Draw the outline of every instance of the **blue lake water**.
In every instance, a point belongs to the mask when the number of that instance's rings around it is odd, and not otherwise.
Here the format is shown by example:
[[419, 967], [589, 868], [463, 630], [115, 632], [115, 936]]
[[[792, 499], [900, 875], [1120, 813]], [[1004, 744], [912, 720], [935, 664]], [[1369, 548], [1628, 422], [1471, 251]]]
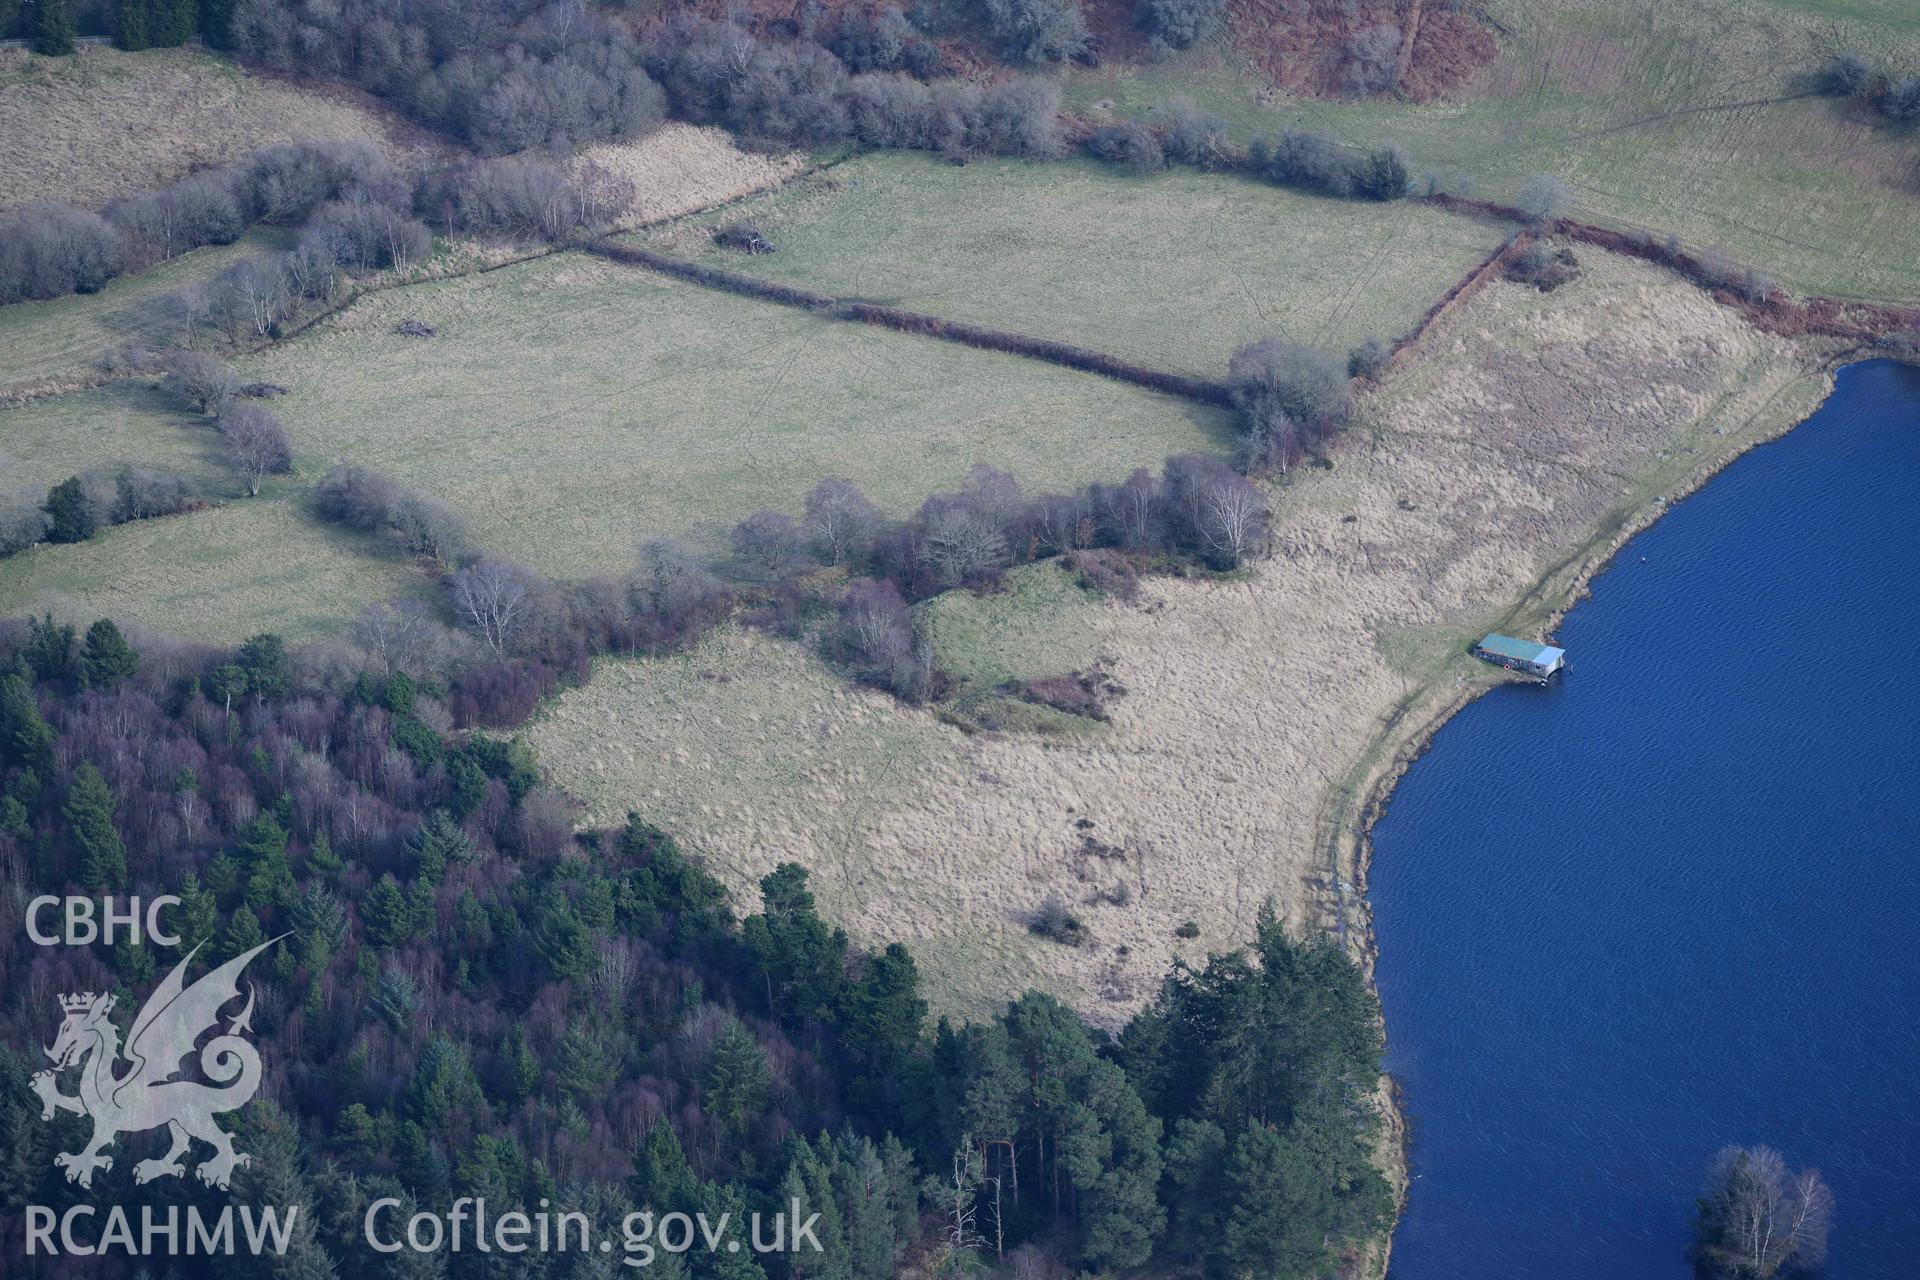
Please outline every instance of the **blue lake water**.
[[1371, 882], [1391, 1071], [1402, 1081], [1413, 1128], [1411, 1196], [1393, 1248], [1395, 1280], [1688, 1280], [1689, 1219], [1706, 1164], [1722, 1145], [1764, 1143], [1823, 1171], [1838, 1201], [1828, 1274], [1835, 1280], [1907, 1280], [1920, 1272], [1920, 787], [1920, 370], [1875, 361], [1846, 368], [1825, 407], [1788, 437], [1747, 454], [1627, 546], [1557, 633], [1572, 669], [1556, 687], [1501, 687], [1450, 721], [1400, 784], [1375, 832]]

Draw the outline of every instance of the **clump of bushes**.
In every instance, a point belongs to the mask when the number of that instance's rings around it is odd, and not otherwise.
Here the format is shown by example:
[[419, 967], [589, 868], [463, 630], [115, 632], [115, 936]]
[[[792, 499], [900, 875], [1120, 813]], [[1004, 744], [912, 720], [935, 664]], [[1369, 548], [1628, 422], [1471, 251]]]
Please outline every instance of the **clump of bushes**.
[[100, 215], [57, 202], [36, 202], [11, 215], [0, 216], [0, 303], [53, 298], [76, 292], [87, 293], [98, 290], [123, 269], [127, 256], [125, 242], [117, 230]]
[[715, 228], [712, 238], [717, 245], [750, 255], [771, 254], [776, 248], [754, 223], [747, 221], [738, 221]]
[[1897, 123], [1909, 123], [1920, 120], [1920, 76], [1913, 76], [1898, 81], [1890, 85], [1880, 100], [1880, 110], [1891, 120]]
[[1830, 96], [1841, 97], [1856, 97], [1866, 92], [1872, 85], [1875, 75], [1874, 65], [1866, 56], [1858, 52], [1850, 51], [1835, 56], [1820, 73], [1818, 80], [1821, 91]]
[[456, 0], [413, 0], [399, 7], [372, 0], [238, 0], [231, 25], [241, 57], [269, 68], [341, 78], [393, 101], [413, 116], [495, 155], [562, 140], [574, 143], [636, 136], [662, 119], [664, 96], [644, 68], [639, 44], [624, 27], [578, 6], [466, 5]]
[[1920, 75], [1893, 80], [1884, 75], [1866, 55], [1856, 51], [1848, 51], [1835, 56], [1812, 77], [1819, 92], [1838, 98], [1856, 98], [1866, 100], [1888, 121], [1900, 125], [1920, 120]]
[[132, 466], [94, 470], [71, 476], [42, 494], [24, 486], [0, 490], [0, 556], [12, 555], [43, 540], [59, 543], [84, 542], [102, 528], [137, 520], [180, 513], [199, 506], [202, 498], [194, 484], [181, 474]]
[[414, 201], [417, 211], [454, 233], [532, 241], [560, 242], [579, 232], [593, 233], [603, 229], [630, 206], [635, 195], [633, 182], [594, 163], [581, 164], [571, 171], [556, 162], [527, 156], [466, 161], [437, 172], [423, 181]]
[[1699, 281], [1710, 289], [1731, 289], [1749, 302], [1764, 303], [1779, 293], [1779, 287], [1771, 277], [1738, 262], [1723, 249], [1711, 248], [1701, 254], [1699, 260]]
[[1135, 26], [1147, 35], [1152, 46], [1159, 51], [1186, 50], [1221, 28], [1225, 7], [1224, 0], [1138, 0], [1134, 13]]
[[350, 463], [340, 462], [333, 465], [316, 486], [316, 508], [322, 519], [392, 540], [411, 553], [428, 557], [441, 565], [452, 565], [468, 557], [471, 545], [464, 519], [443, 503], [419, 493], [378, 472]]
[[817, 4], [810, 4], [802, 16], [800, 36], [824, 44], [854, 75], [870, 72], [904, 72], [921, 79], [930, 79], [948, 71], [946, 57], [896, 4], [874, 3], [843, 7], [837, 14], [829, 15]]
[[1176, 98], [1161, 104], [1156, 113], [1165, 126], [1164, 152], [1170, 160], [1197, 167], [1209, 169], [1228, 163], [1233, 159], [1226, 120], [1218, 115], [1198, 109], [1190, 99]]
[[1233, 395], [1244, 421], [1243, 456], [1250, 470], [1274, 469], [1284, 473], [1308, 449], [1326, 441], [1347, 423], [1352, 411], [1352, 392], [1344, 364], [1333, 356], [1305, 344], [1275, 337], [1246, 345], [1235, 352], [1228, 366]]
[[1371, 97], [1394, 91], [1398, 86], [1398, 55], [1403, 41], [1399, 27], [1388, 24], [1379, 24], [1362, 29], [1349, 37], [1343, 47], [1342, 79], [1348, 92], [1361, 97]]
[[1370, 336], [1351, 350], [1348, 356], [1347, 365], [1348, 377], [1372, 380], [1385, 369], [1391, 358], [1392, 352], [1390, 346], [1378, 336]]
[[1063, 897], [1057, 891], [1049, 894], [1035, 911], [1029, 922], [1029, 931], [1047, 940], [1071, 947], [1078, 947], [1090, 941], [1090, 934], [1081, 918], [1070, 910]]
[[1555, 251], [1545, 244], [1536, 242], [1512, 260], [1503, 274], [1506, 280], [1530, 285], [1544, 294], [1579, 277], [1579, 262], [1571, 249], [1563, 247]]
[[1534, 174], [1526, 180], [1516, 200], [1516, 207], [1536, 224], [1546, 222], [1558, 217], [1565, 211], [1570, 199], [1570, 193], [1565, 183], [1558, 178], [1547, 174]]
[[681, 13], [660, 28], [647, 47], [647, 66], [664, 88], [675, 115], [697, 122], [719, 124], [749, 139], [783, 144], [820, 145], [849, 141], [875, 146], [931, 150], [951, 155], [994, 154], [1046, 160], [1061, 153], [1058, 87], [1035, 79], [1017, 78], [988, 85], [926, 84], [905, 73], [878, 72], [849, 76], [846, 67], [824, 47], [805, 40], [768, 42], [734, 24]]
[[431, 237], [409, 212], [410, 188], [373, 145], [362, 141], [279, 143], [230, 165], [196, 174], [170, 186], [114, 201], [100, 214], [51, 203], [38, 203], [0, 221], [0, 304], [96, 290], [116, 275], [211, 244], [232, 243], [254, 222], [306, 224], [292, 253], [256, 256], [230, 266], [211, 285], [189, 287], [142, 303], [140, 317], [159, 330], [184, 330], [189, 338], [204, 324], [212, 324], [234, 341], [246, 335], [269, 336], [307, 300], [331, 301], [341, 271], [407, 267], [425, 256]]
[[1090, 38], [1077, 0], [981, 0], [988, 30], [1006, 60], [1016, 64], [1036, 65], [1078, 59], [1087, 53]]
[[1276, 184], [1340, 197], [1387, 201], [1403, 198], [1408, 193], [1410, 176], [1406, 156], [1396, 144], [1390, 142], [1371, 152], [1359, 152], [1345, 147], [1329, 135], [1313, 131], [1287, 130], [1278, 135], [1261, 135], [1249, 146], [1248, 167], [1255, 173]]
[[1101, 128], [1092, 135], [1087, 143], [1090, 153], [1099, 159], [1122, 166], [1137, 174], [1154, 172], [1166, 167], [1166, 157], [1159, 140], [1151, 129], [1139, 122], [1130, 121]]
[[1126, 690], [1102, 667], [1097, 665], [1091, 669], [1018, 682], [1009, 690], [1016, 698], [1070, 715], [1101, 722], [1109, 720], [1108, 699], [1125, 695]]

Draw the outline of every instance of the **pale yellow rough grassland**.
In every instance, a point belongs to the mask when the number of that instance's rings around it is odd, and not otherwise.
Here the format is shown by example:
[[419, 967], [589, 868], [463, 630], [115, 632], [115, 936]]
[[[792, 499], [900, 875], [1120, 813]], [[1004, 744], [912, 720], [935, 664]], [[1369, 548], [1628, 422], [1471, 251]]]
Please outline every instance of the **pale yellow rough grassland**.
[[71, 57], [45, 58], [20, 50], [0, 50], [0, 139], [5, 139], [5, 162], [0, 164], [0, 210], [47, 198], [93, 208], [113, 197], [171, 182], [197, 168], [224, 163], [263, 145], [299, 139], [364, 138], [396, 153], [413, 148], [412, 135], [343, 95], [321, 94], [248, 73], [213, 55], [192, 49], [151, 50], [135, 53], [87, 45]]
[[[1342, 783], [1392, 745], [1385, 718], [1415, 691], [1463, 689], [1492, 677], [1464, 656], [1465, 645], [1565, 560], [1749, 440], [1778, 430], [1814, 405], [1825, 384], [1816, 360], [1743, 324], [1697, 291], [1638, 264], [1588, 255], [1588, 275], [1550, 297], [1505, 284], [1488, 289], [1412, 364], [1371, 400], [1334, 470], [1302, 473], [1278, 491], [1278, 552], [1249, 582], [1149, 582], [1142, 609], [1108, 605], [1091, 618], [1095, 643], [1128, 689], [1107, 730], [1078, 742], [966, 735], [923, 712], [840, 687], [814, 660], [779, 642], [729, 633], [683, 661], [602, 661], [589, 688], [566, 694], [532, 731], [543, 761], [600, 823], [636, 805], [700, 850], [738, 893], [783, 857], [814, 867], [825, 909], [866, 941], [911, 940], [943, 1008], [978, 1009], [1033, 984], [1051, 989], [1111, 1023], [1144, 998], [1177, 952], [1192, 957], [1242, 942], [1270, 894], [1295, 924], [1327, 919], [1328, 816]], [[1089, 923], [1095, 944], [1075, 950], [1034, 940], [1024, 922], [1048, 891], [1061, 891]], [[1112, 859], [1079, 854], [1079, 821], [1126, 854]], [[1133, 895], [1125, 907], [1095, 898], [1124, 883]], [[1202, 928], [1190, 945], [1173, 936], [1187, 918]]]
[[584, 149], [575, 164], [594, 163], [634, 182], [635, 198], [615, 224], [629, 228], [710, 208], [773, 187], [804, 170], [807, 158], [799, 153], [772, 156], [741, 151], [723, 129], [670, 122], [645, 137], [629, 142], [595, 144]]

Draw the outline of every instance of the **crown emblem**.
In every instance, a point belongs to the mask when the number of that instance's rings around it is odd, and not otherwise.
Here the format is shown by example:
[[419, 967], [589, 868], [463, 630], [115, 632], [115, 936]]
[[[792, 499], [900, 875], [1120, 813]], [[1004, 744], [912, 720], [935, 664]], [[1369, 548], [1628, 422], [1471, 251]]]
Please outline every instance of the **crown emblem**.
[[61, 996], [59, 1000], [64, 1011], [70, 1013], [88, 1010], [93, 1005], [95, 997], [92, 992]]

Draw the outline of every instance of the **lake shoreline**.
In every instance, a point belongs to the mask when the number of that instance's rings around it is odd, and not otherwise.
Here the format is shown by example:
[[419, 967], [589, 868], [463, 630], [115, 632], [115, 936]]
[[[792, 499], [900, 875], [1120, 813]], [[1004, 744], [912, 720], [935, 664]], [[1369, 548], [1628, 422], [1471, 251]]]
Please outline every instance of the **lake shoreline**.
[[[1358, 908], [1348, 914], [1345, 892], [1335, 889], [1332, 906], [1343, 923], [1352, 926], [1347, 945], [1377, 996], [1375, 973], [1380, 949], [1368, 892], [1373, 853], [1372, 833], [1403, 777], [1455, 715], [1489, 691], [1520, 680], [1488, 668], [1481, 678], [1459, 683], [1446, 679], [1449, 667], [1408, 695], [1362, 757], [1370, 762], [1349, 782], [1358, 801], [1336, 828], [1335, 876], [1349, 886]], [[1730, 465], [1757, 448], [1782, 439], [1811, 418], [1832, 395], [1838, 372], [1847, 365], [1877, 358], [1873, 352], [1831, 343], [1809, 350], [1813, 372], [1823, 381], [1821, 395], [1805, 412], [1786, 412], [1688, 473], [1679, 483], [1628, 513], [1609, 531], [1603, 523], [1575, 552], [1547, 570], [1506, 612], [1516, 634], [1551, 638], [1571, 610], [1590, 596], [1593, 580], [1609, 569], [1625, 544], [1658, 522], [1672, 507], [1701, 490]], [[1386, 1126], [1381, 1150], [1396, 1199], [1396, 1230], [1408, 1193], [1412, 1126], [1401, 1088], [1391, 1074], [1383, 1074], [1378, 1093]], [[1385, 1275], [1391, 1255], [1392, 1232], [1379, 1252], [1377, 1275]]]

